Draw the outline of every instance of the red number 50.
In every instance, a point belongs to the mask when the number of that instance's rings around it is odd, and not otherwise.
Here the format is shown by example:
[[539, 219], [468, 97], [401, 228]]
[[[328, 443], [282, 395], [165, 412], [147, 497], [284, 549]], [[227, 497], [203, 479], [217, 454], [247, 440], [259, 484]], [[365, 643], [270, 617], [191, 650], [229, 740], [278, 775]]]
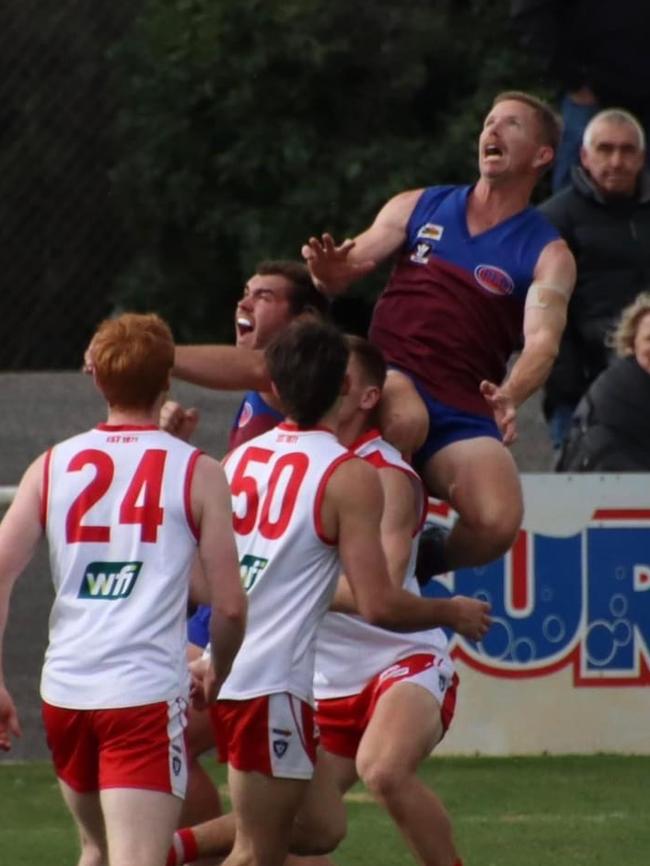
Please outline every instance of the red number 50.
[[[258, 530], [262, 536], [268, 539], [277, 539], [285, 532], [294, 510], [299, 490], [309, 465], [309, 459], [306, 454], [294, 452], [283, 455], [279, 458], [272, 469], [265, 498], [261, 506]], [[256, 447], [250, 447], [245, 451], [234, 472], [230, 486], [234, 496], [244, 495], [245, 501], [245, 511], [243, 516], [233, 515], [233, 526], [236, 533], [246, 535], [253, 531], [257, 523], [260, 503], [257, 482], [253, 475], [246, 475], [246, 470], [249, 464], [254, 462], [267, 464], [273, 455], [273, 451]], [[290, 473], [278, 508], [274, 507], [274, 500], [281, 475], [286, 469]], [[274, 522], [271, 518], [272, 508], [278, 515]]]

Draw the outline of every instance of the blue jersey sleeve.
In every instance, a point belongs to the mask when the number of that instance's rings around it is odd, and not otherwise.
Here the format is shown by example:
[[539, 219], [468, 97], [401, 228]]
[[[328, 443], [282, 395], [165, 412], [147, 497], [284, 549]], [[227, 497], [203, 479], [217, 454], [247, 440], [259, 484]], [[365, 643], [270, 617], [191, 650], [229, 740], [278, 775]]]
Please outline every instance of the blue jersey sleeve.
[[209, 642], [209, 629], [211, 610], [210, 605], [200, 605], [187, 623], [187, 633], [188, 641], [197, 646], [205, 648]]

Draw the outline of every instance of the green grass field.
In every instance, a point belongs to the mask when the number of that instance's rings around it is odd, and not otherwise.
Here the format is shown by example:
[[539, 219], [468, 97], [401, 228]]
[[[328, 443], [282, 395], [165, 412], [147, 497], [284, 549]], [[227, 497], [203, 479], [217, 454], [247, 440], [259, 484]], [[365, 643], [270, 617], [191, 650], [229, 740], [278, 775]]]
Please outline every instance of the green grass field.
[[[650, 757], [574, 756], [569, 757], [433, 759], [423, 768], [423, 777], [442, 795], [454, 820], [458, 845], [466, 866], [612, 866], [647, 866], [650, 862]], [[0, 764], [0, 863], [10, 866], [74, 866], [77, 849], [75, 834], [59, 796], [53, 773], [46, 763]], [[357, 787], [348, 800], [350, 834], [335, 856], [337, 866], [402, 866], [413, 862], [387, 817]], [[219, 769], [214, 776], [222, 783], [224, 774]]]

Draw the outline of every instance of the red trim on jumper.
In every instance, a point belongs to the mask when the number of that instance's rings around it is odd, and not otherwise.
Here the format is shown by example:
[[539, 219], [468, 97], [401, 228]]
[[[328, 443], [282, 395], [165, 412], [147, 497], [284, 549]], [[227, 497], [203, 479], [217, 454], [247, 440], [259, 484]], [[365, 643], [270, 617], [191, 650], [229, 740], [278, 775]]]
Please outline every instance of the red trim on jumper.
[[112, 432], [129, 431], [158, 431], [161, 429], [155, 425], [118, 424], [99, 423], [101, 424], [96, 425], [96, 430]]
[[362, 434], [349, 446], [350, 450], [356, 451], [373, 440], [382, 440], [381, 432], [376, 428], [371, 428], [371, 429]]
[[346, 452], [338, 457], [328, 466], [319, 483], [314, 502], [314, 509], [313, 516], [316, 533], [320, 540], [326, 545], [333, 546], [337, 544], [338, 538], [332, 539], [327, 537], [324, 531], [321, 516], [321, 509], [326, 490], [327, 485], [334, 471], [343, 463], [351, 459], [356, 459], [356, 455]]
[[200, 541], [200, 530], [193, 516], [191, 504], [191, 489], [197, 462], [199, 458], [204, 452], [196, 448], [191, 454], [187, 465], [184, 486], [184, 502], [187, 521], [190, 529], [197, 541]]
[[335, 431], [329, 427], [318, 425], [307, 427], [300, 427], [294, 422], [288, 421], [284, 421], [277, 424], [277, 429], [285, 430], [293, 432], [303, 433], [314, 432], [325, 432], [335, 436]]
[[50, 483], [50, 468], [52, 452], [52, 448], [49, 448], [45, 454], [43, 469], [41, 496], [40, 519], [41, 525], [45, 531], [47, 519], [48, 505]]
[[389, 462], [378, 449], [361, 458], [372, 465], [379, 471], [383, 469], [390, 469], [401, 472], [417, 485], [419, 493], [420, 505], [420, 513], [416, 524], [412, 532], [412, 537], [415, 538], [422, 529], [428, 512], [428, 501], [426, 489], [419, 475], [412, 468]]

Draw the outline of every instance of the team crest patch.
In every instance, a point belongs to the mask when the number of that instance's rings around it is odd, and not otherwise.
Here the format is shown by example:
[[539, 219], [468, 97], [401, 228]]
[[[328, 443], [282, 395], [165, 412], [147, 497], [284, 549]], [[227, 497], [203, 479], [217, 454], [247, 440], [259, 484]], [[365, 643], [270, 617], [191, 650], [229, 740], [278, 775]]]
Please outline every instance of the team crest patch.
[[245, 426], [249, 423], [253, 416], [253, 409], [251, 405], [248, 401], [245, 401], [239, 416], [238, 423], [238, 428], [241, 428]]
[[417, 234], [417, 238], [422, 238], [434, 241], [439, 241], [443, 235], [444, 227], [436, 224], [427, 223], [419, 228]]
[[286, 740], [274, 740], [272, 745], [274, 753], [278, 758], [282, 758], [286, 752], [289, 744]]
[[505, 296], [513, 293], [515, 286], [512, 277], [504, 270], [496, 266], [484, 264], [480, 264], [474, 270], [474, 276], [477, 282], [480, 286], [491, 294]]
[[410, 261], [417, 264], [426, 264], [431, 253], [431, 248], [428, 243], [420, 242], [416, 246], [410, 257]]

